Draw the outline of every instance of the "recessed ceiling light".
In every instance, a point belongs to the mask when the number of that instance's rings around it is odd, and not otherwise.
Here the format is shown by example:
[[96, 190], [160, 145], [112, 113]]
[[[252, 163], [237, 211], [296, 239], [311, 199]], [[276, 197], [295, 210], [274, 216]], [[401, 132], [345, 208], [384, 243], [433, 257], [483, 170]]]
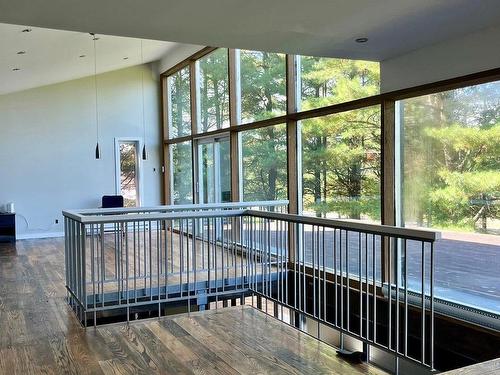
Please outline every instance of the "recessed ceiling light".
[[22, 55], [26, 54], [26, 51], [18, 51], [17, 53], [18, 55]]
[[359, 37], [361, 38], [357, 38], [356, 37], [355, 42], [360, 43], [366, 43], [368, 40], [368, 38], [364, 37]]
[[128, 57], [124, 57], [123, 60], [128, 60], [130, 58]]
[[32, 29], [30, 28], [26, 28], [21, 31], [24, 33], [28, 33], [32, 31]]
[[13, 68], [12, 71], [19, 71], [22, 69], [18, 68]]
[[87, 57], [85, 56], [87, 55], [83, 54], [78, 57], [82, 58]]

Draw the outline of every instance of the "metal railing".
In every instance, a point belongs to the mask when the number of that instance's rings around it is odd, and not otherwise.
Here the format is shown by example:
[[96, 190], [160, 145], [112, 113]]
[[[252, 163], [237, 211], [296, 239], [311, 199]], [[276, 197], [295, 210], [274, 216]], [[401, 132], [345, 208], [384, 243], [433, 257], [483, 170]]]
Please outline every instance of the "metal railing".
[[[250, 288], [261, 296], [288, 308], [299, 316], [311, 318], [319, 324], [323, 324], [372, 346], [395, 354], [397, 372], [400, 358], [405, 358], [434, 369], [434, 242], [440, 238], [440, 233], [432, 231], [362, 223], [358, 221], [334, 220], [265, 212], [246, 211], [248, 225], [252, 237], [259, 237], [259, 248], [265, 255], [279, 254], [278, 259], [289, 255], [287, 262], [279, 262], [275, 271], [278, 282], [265, 284], [262, 280], [252, 283]], [[407, 254], [415, 251], [420, 252], [421, 262], [417, 269], [406, 262]], [[254, 247], [252, 239], [249, 246]], [[294, 325], [299, 326], [297, 318]], [[279, 316], [279, 310], [273, 313]]]
[[[127, 320], [136, 308], [147, 307], [161, 316], [168, 303], [184, 303], [187, 309], [203, 309], [212, 302], [237, 298], [254, 295], [272, 302], [296, 316], [295, 325], [303, 316], [360, 340], [366, 344], [392, 353], [397, 358], [407, 358], [430, 368], [434, 367], [434, 245], [440, 234], [432, 231], [401, 228], [357, 222], [306, 217], [277, 212], [238, 209], [245, 205], [237, 204], [224, 210], [213, 208], [202, 210], [198, 206], [169, 212], [165, 209], [128, 211], [122, 214], [119, 210], [103, 213], [99, 210], [65, 211], [66, 255], [66, 272], [68, 300], [83, 324], [96, 324], [99, 314], [118, 309], [126, 310]], [[405, 261], [410, 250], [421, 253], [421, 263], [417, 269]]]

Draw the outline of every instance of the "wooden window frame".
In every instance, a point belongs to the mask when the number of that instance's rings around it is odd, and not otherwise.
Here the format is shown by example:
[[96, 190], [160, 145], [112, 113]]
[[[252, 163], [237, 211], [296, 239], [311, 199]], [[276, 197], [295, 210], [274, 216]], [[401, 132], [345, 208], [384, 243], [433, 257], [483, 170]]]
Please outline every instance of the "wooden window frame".
[[[229, 127], [202, 133], [204, 137], [214, 137], [220, 134], [229, 133], [231, 158], [231, 197], [234, 202], [241, 199], [241, 155], [240, 132], [286, 123], [287, 133], [287, 149], [295, 151], [287, 153], [287, 182], [290, 213], [300, 213], [299, 153], [299, 143], [298, 125], [299, 121], [379, 105], [381, 109], [381, 148], [382, 152], [381, 165], [381, 224], [396, 225], [395, 180], [395, 103], [400, 100], [500, 80], [500, 68], [493, 69], [458, 77], [375, 95], [350, 101], [304, 111], [296, 110], [300, 92], [297, 88], [297, 55], [286, 55], [286, 77], [287, 111], [284, 115], [250, 123], [240, 124], [241, 112], [240, 105], [241, 89], [239, 79], [239, 49], [228, 49], [229, 110], [230, 114]], [[164, 204], [171, 204], [170, 177], [168, 171], [170, 170], [169, 145], [187, 141], [193, 142], [198, 136], [196, 86], [198, 82], [195, 65], [197, 60], [215, 51], [216, 47], [206, 47], [166, 71], [160, 74], [162, 105], [164, 160]], [[190, 135], [170, 139], [168, 125], [168, 106], [167, 77], [188, 66], [190, 67], [190, 86], [192, 130]]]

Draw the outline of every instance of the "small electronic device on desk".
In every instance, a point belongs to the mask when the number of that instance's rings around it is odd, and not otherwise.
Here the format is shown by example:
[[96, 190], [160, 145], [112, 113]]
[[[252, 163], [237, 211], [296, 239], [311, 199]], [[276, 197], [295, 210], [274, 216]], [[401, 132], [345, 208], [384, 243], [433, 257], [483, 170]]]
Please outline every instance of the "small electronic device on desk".
[[0, 242], [16, 242], [16, 230], [15, 217], [15, 213], [0, 212]]

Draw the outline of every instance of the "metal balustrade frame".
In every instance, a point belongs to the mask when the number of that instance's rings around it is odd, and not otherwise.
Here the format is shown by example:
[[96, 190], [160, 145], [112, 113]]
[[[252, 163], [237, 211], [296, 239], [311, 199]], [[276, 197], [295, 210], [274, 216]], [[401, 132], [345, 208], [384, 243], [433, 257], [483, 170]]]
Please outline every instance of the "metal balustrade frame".
[[[434, 368], [434, 242], [440, 238], [440, 233], [428, 230], [403, 228], [352, 221], [307, 217], [283, 213], [286, 201], [208, 205], [164, 206], [153, 208], [87, 210], [63, 211], [65, 230], [65, 256], [68, 302], [84, 326], [89, 322], [97, 325], [97, 314], [116, 309], [126, 309], [128, 320], [132, 308], [144, 306], [158, 310], [158, 317], [167, 302], [185, 302], [189, 311], [192, 305], [203, 306], [212, 301], [237, 298], [255, 295], [270, 301], [298, 315], [310, 318], [317, 322], [360, 340], [366, 344], [390, 352], [396, 359], [406, 358], [430, 369]], [[419, 251], [421, 258], [417, 276], [408, 274], [407, 251]], [[257, 207], [275, 211], [251, 210], [247, 207]], [[105, 233], [104, 225], [113, 230]]]

